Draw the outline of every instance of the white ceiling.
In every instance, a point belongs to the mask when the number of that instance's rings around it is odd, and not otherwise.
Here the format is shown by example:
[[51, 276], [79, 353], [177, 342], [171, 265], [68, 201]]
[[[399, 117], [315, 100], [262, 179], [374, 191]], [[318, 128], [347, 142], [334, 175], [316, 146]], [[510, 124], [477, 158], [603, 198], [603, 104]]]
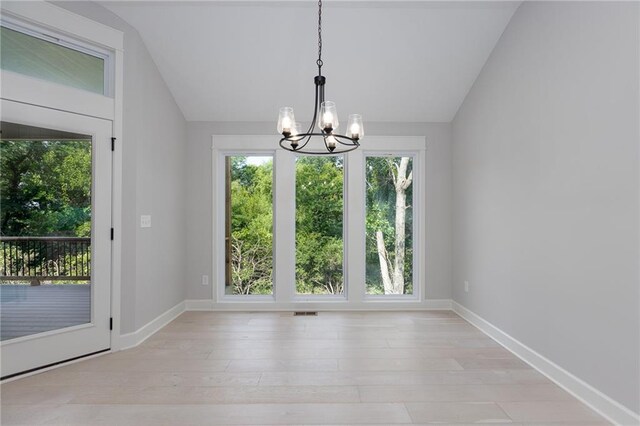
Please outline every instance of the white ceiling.
[[[154, 2], [102, 2], [104, 6], [120, 16], [138, 30], [179, 106], [188, 121], [275, 121], [280, 106], [293, 106], [299, 121], [310, 121], [313, 107], [313, 78], [317, 72], [317, 2], [309, 0], [288, 2], [257, 1]], [[519, 3], [515, 2], [434, 2], [326, 1], [323, 5], [323, 73], [327, 78], [326, 99], [335, 101], [342, 121], [350, 113], [362, 113], [365, 121], [398, 122], [447, 122], [451, 121]]]

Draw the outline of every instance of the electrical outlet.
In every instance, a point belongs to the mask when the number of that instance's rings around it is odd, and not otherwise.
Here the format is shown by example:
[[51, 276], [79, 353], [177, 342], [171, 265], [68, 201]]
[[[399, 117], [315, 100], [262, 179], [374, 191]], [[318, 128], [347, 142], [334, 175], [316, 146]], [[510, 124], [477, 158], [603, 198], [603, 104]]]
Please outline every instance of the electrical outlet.
[[469, 283], [468, 281], [464, 281], [464, 288], [465, 292], [469, 292]]
[[151, 215], [141, 215], [140, 218], [140, 227], [143, 228], [150, 228], [151, 226]]
[[204, 287], [205, 286], [209, 285], [209, 279], [208, 275], [202, 275], [201, 283]]

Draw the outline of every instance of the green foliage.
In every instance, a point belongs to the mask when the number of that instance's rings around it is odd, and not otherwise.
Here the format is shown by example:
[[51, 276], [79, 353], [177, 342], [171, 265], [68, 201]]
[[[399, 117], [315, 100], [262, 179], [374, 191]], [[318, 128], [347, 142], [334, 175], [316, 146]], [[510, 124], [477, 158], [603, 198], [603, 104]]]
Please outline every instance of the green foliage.
[[[296, 284], [298, 293], [311, 294], [343, 293], [343, 246], [342, 242], [343, 216], [343, 161], [341, 157], [324, 158], [300, 157], [296, 166]], [[272, 224], [273, 220], [272, 193], [273, 161], [255, 165], [247, 163], [247, 157], [233, 156], [231, 160], [231, 226], [232, 248], [232, 281], [234, 294], [271, 294], [273, 286], [273, 239]]]
[[343, 292], [343, 157], [298, 157], [296, 165], [296, 284], [297, 292], [303, 294], [339, 294]]
[[[344, 292], [343, 255], [343, 221], [344, 209], [343, 188], [344, 170], [343, 157], [298, 157], [296, 164], [296, 289], [298, 294], [340, 294]], [[231, 200], [233, 292], [237, 294], [271, 294], [273, 286], [272, 181], [273, 166], [271, 161], [258, 165], [247, 164], [247, 157], [233, 156], [231, 162]], [[384, 294], [375, 239], [376, 230], [382, 231], [390, 260], [394, 260], [395, 228], [395, 207], [396, 195], [392, 173], [401, 157], [369, 157], [367, 161], [366, 270], [367, 289], [370, 294]], [[411, 206], [408, 205], [406, 217], [406, 229], [405, 294], [412, 294], [412, 251], [413, 243]], [[406, 191], [408, 203], [412, 201], [412, 185]]]
[[259, 165], [247, 164], [247, 157], [239, 156], [232, 156], [231, 161], [231, 228], [232, 250], [232, 281], [234, 294], [272, 294], [273, 288], [273, 234], [272, 230], [273, 216], [272, 202], [273, 194], [272, 190], [273, 170], [272, 160]]
[[1, 140], [0, 145], [0, 189], [1, 193], [0, 228], [1, 235], [14, 236], [89, 236], [91, 219], [91, 144], [87, 141], [47, 141]]

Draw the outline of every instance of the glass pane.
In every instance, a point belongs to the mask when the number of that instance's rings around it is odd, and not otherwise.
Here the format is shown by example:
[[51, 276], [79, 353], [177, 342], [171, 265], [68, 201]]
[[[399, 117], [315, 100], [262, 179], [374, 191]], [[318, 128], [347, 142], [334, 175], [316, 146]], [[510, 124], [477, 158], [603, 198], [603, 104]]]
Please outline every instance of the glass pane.
[[273, 156], [225, 156], [226, 171], [225, 186], [226, 213], [225, 218], [225, 294], [240, 295], [273, 294]]
[[413, 294], [413, 211], [412, 157], [366, 157], [366, 278], [367, 294]]
[[3, 122], [0, 143], [0, 277], [0, 338], [4, 340], [91, 322], [91, 198], [92, 176], [92, 141], [90, 136], [69, 133]]
[[97, 93], [104, 94], [104, 60], [100, 58], [25, 34], [5, 27], [0, 27], [0, 65], [2, 69], [41, 79]]
[[344, 170], [342, 156], [316, 157], [297, 157], [296, 166], [296, 293], [301, 294], [344, 294], [343, 265], [343, 192]]

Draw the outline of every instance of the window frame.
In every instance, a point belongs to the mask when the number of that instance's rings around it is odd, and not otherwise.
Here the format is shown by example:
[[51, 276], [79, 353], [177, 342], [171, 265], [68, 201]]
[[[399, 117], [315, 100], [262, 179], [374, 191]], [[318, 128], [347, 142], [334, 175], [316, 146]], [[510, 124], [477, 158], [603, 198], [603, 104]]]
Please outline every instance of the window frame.
[[0, 26], [26, 35], [32, 37], [92, 56], [103, 60], [103, 93], [94, 92], [87, 90], [65, 85], [48, 80], [25, 75], [8, 70], [2, 70], [3, 73], [7, 72], [20, 75], [32, 79], [43, 80], [50, 84], [56, 84], [72, 89], [85, 91], [92, 94], [104, 96], [112, 98], [115, 96], [115, 68], [114, 63], [115, 55], [114, 51], [79, 39], [48, 28], [43, 27], [4, 13], [0, 17]]
[[[254, 310], [258, 311], [325, 310], [411, 310], [440, 309], [444, 306], [441, 300], [426, 299], [426, 238], [420, 238], [426, 228], [425, 179], [427, 141], [424, 136], [368, 136], [360, 149], [345, 154], [344, 201], [343, 218], [344, 252], [343, 265], [345, 284], [344, 296], [324, 295], [296, 295], [295, 272], [295, 256], [291, 256], [291, 249], [295, 243], [295, 181], [295, 154], [279, 148], [277, 144], [278, 137], [271, 135], [211, 134], [212, 223], [211, 303], [204, 301], [196, 306], [225, 311]], [[224, 281], [224, 182], [219, 178], [224, 177], [224, 155], [274, 155], [274, 184], [273, 188], [274, 206], [274, 283], [273, 296], [249, 295], [223, 295], [218, 284]], [[414, 186], [414, 218], [413, 295], [367, 295], [365, 282], [366, 216], [365, 155], [392, 155], [413, 154]]]
[[[275, 150], [241, 150], [218, 150], [216, 171], [217, 177], [217, 186], [214, 197], [214, 215], [216, 219], [214, 229], [218, 240], [214, 239], [214, 254], [217, 246], [220, 255], [213, 257], [217, 265], [214, 285], [217, 289], [218, 300], [226, 302], [275, 302], [277, 289], [276, 282], [277, 273], [276, 262], [276, 184], [276, 154]], [[248, 295], [234, 294], [226, 294], [225, 260], [226, 252], [225, 244], [226, 232], [225, 228], [226, 214], [226, 205], [225, 192], [226, 180], [225, 159], [231, 156], [241, 156], [248, 157], [253, 156], [272, 157], [273, 170], [272, 175], [272, 257], [273, 261], [272, 270], [272, 294], [266, 295], [252, 294]], [[216, 205], [223, 206], [222, 214], [216, 210]]]

